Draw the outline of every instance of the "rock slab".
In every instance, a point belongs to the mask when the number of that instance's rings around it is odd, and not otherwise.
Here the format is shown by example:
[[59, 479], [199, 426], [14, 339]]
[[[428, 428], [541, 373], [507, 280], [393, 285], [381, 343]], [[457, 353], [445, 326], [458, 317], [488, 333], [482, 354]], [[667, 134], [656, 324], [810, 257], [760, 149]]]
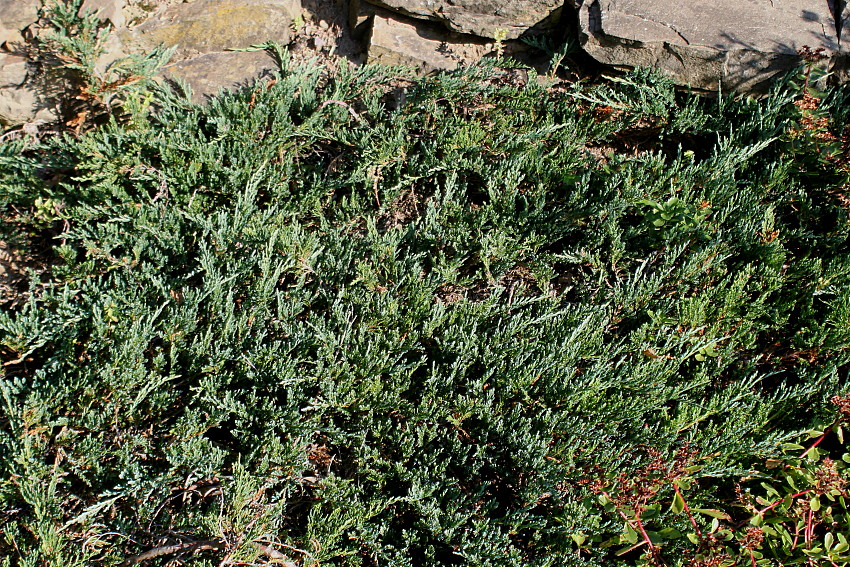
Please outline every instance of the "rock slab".
[[56, 115], [45, 99], [46, 98], [35, 85], [28, 84], [27, 80], [30, 75], [30, 64], [26, 57], [9, 53], [0, 53], [0, 127], [21, 124], [40, 120], [49, 121], [55, 119]]
[[0, 0], [0, 45], [10, 42], [16, 43], [21, 40], [20, 32], [28, 27], [38, 19], [39, 0]]
[[167, 78], [178, 78], [191, 85], [194, 103], [202, 103], [208, 95], [216, 95], [221, 88], [247, 85], [259, 78], [272, 75], [278, 66], [266, 51], [254, 52], [223, 52], [209, 53], [190, 59], [167, 65], [161, 72]]
[[158, 45], [177, 46], [174, 57], [178, 61], [199, 56], [206, 53], [243, 48], [268, 41], [276, 41], [282, 44], [288, 43], [292, 32], [291, 25], [293, 20], [300, 11], [300, 3], [296, 0], [196, 0], [192, 2], [168, 7], [137, 27], [120, 31], [119, 36], [128, 52], [148, 51]]
[[113, 27], [119, 28], [123, 26], [126, 22], [124, 11], [126, 4], [124, 0], [83, 0], [78, 13], [82, 16], [83, 14], [90, 13], [97, 15], [102, 20], [111, 22]]
[[553, 25], [558, 19], [564, 0], [369, 0], [370, 2], [410, 16], [422, 18], [440, 22], [455, 31], [487, 38], [515, 39], [533, 28], [542, 29]]
[[583, 48], [601, 63], [625, 67], [649, 66], [659, 69], [676, 80], [701, 89], [715, 90], [719, 87], [740, 91], [757, 90], [772, 77], [799, 64], [798, 50], [805, 46], [814, 49], [823, 48], [829, 56], [839, 53], [839, 33], [828, 0], [804, 2], [793, 0], [713, 0], [709, 2], [683, 2], [672, 0], [585, 0], [578, 12]]
[[433, 23], [420, 20], [392, 18], [384, 11], [372, 14], [372, 26], [368, 62], [392, 65], [410, 65], [425, 73], [438, 70], [452, 70], [463, 64], [478, 60], [488, 52], [488, 47], [478, 38], [466, 36], [443, 29]]

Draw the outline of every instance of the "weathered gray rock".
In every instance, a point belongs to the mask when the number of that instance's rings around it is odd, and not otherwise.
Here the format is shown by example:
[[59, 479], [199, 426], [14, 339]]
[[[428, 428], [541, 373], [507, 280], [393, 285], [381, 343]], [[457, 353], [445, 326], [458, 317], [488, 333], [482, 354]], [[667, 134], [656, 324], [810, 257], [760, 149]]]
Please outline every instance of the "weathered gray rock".
[[478, 38], [464, 36], [438, 27], [431, 23], [406, 18], [402, 19], [390, 19], [384, 11], [372, 15], [373, 20], [370, 44], [368, 52], [368, 62], [392, 65], [410, 65], [425, 73], [436, 70], [454, 70], [461, 64], [474, 62], [484, 56], [490, 49]]
[[17, 87], [22, 86], [28, 76], [28, 65], [26, 57], [21, 56], [8, 53], [0, 53], [0, 88]]
[[242, 48], [272, 40], [285, 44], [290, 41], [292, 20], [301, 12], [298, 0], [196, 0], [189, 3], [173, 5], [158, 13], [137, 27], [118, 32], [127, 52], [147, 51], [160, 44], [164, 44], [168, 47], [178, 45], [174, 58], [177, 62], [207, 53], [223, 51], [227, 49]]
[[16, 88], [0, 88], [0, 129], [5, 129], [37, 121], [44, 121], [49, 122], [55, 120], [57, 116], [56, 110], [46, 105], [38, 91], [30, 86], [26, 85]]
[[161, 74], [167, 78], [179, 78], [187, 82], [192, 87], [194, 103], [204, 103], [207, 96], [216, 94], [220, 89], [245, 86], [266, 75], [270, 76], [278, 68], [273, 59], [264, 50], [254, 52], [221, 52], [204, 54], [198, 57], [171, 64], [162, 69]]
[[107, 68], [118, 60], [128, 57], [129, 53], [125, 52], [123, 44], [115, 33], [108, 36], [103, 44], [104, 50], [95, 62], [95, 67], [98, 72], [105, 75]]
[[140, 24], [150, 18], [152, 14], [165, 9], [169, 6], [186, 2], [191, 2], [195, 0], [126, 0], [126, 4], [123, 10], [123, 13], [127, 26], [130, 27]]
[[124, 11], [126, 4], [125, 0], [84, 0], [81, 5], [79, 11], [79, 15], [90, 12], [98, 16], [101, 20], [108, 21], [116, 28], [124, 26], [126, 22]]
[[34, 86], [28, 83], [31, 68], [24, 54], [25, 49], [23, 32], [38, 20], [39, 0], [0, 0], [0, 47], [18, 53], [0, 52], [0, 130], [39, 120], [50, 120], [55, 118], [55, 113], [45, 105], [43, 94]]
[[21, 41], [21, 37], [20, 32], [28, 27], [38, 19], [39, 0], [0, 0], [0, 46], [6, 43], [17, 43]]
[[437, 21], [458, 32], [477, 35], [486, 38], [495, 38], [502, 34], [502, 39], [515, 39], [530, 29], [545, 29], [557, 22], [565, 0], [367, 0], [374, 4], [380, 5], [403, 14]]
[[603, 63], [625, 67], [650, 66], [661, 70], [673, 78], [696, 88], [715, 90], [720, 86], [741, 91], [755, 90], [774, 75], [797, 65], [800, 59], [796, 52], [804, 46], [814, 49], [823, 47], [830, 56], [839, 52], [838, 32], [827, 0], [802, 3], [792, 0], [713, 0], [709, 2], [683, 2], [676, 0], [586, 0], [580, 9], [579, 18], [584, 48], [592, 56]]
[[39, 0], [0, 0], [0, 21], [4, 27], [19, 30], [26, 28], [38, 19]]
[[0, 53], [0, 127], [5, 128], [12, 127], [39, 119], [49, 120], [55, 116], [49, 109], [44, 108], [42, 98], [34, 87], [26, 84], [29, 73], [29, 67], [26, 57], [7, 53]]

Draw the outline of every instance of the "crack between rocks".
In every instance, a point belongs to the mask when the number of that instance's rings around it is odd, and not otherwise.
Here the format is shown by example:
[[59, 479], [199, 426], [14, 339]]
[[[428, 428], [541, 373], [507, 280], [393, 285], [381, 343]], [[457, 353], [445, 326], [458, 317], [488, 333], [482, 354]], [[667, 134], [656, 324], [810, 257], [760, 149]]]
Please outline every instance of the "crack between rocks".
[[[847, 4], [846, 0], [827, 0], [828, 8], [832, 15], [835, 28], [836, 38], [839, 45], [841, 44], [843, 27], [843, 14]], [[826, 37], [825, 27], [824, 29], [824, 33]]]
[[660, 25], [666, 27], [675, 33], [684, 41], [686, 45], [690, 45], [690, 43], [687, 39], [674, 25], [664, 22], [658, 21], [640, 14], [633, 13], [629, 14], [645, 21]]

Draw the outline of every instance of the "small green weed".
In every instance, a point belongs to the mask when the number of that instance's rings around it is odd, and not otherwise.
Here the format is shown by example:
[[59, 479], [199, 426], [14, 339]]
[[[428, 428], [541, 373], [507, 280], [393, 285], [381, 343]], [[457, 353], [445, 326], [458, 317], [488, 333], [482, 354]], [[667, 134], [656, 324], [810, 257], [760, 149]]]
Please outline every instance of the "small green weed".
[[545, 75], [548, 80], [553, 82], [558, 72], [565, 60], [578, 51], [579, 47], [572, 38], [565, 42], [558, 44], [550, 36], [530, 36], [521, 38], [523, 42], [539, 50], [548, 55], [549, 59], [549, 63]]
[[639, 204], [649, 207], [650, 211], [644, 216], [655, 230], [661, 231], [667, 238], [677, 231], [694, 231], [710, 213], [710, 205], [706, 204], [695, 206], [685, 202], [677, 197], [672, 197], [663, 203], [644, 199], [638, 201]]

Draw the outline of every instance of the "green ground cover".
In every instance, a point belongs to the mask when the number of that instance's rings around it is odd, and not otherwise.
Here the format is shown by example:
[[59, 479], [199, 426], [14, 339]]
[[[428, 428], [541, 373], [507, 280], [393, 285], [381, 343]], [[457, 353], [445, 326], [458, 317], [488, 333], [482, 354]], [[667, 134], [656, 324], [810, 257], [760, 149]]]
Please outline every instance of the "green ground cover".
[[21, 294], [0, 313], [0, 565], [43, 565], [218, 564], [377, 565], [715, 565], [846, 564], [850, 530], [842, 422], [850, 420], [850, 283], [846, 87], [816, 93], [803, 78], [783, 83], [762, 99], [690, 96], [652, 73], [640, 71], [614, 81], [543, 88], [495, 62], [423, 79], [403, 69], [367, 67], [329, 77], [317, 66], [290, 66], [282, 52], [279, 77], [197, 107], [181, 91], [141, 82], [121, 92], [114, 114], [78, 134], [10, 139], [0, 144], [0, 202], [4, 240], [39, 263]]

